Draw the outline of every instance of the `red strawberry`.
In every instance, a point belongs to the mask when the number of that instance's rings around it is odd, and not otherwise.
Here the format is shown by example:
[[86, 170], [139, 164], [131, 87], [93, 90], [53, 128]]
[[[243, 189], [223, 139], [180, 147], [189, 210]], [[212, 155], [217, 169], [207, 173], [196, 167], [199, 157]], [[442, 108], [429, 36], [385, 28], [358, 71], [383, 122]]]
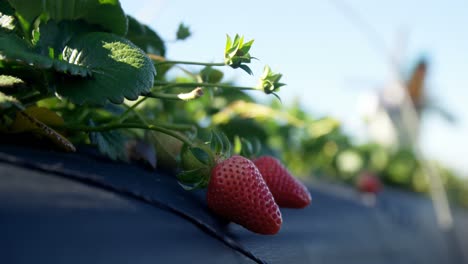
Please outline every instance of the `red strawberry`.
[[372, 173], [370, 172], [362, 172], [359, 176], [357, 180], [357, 187], [359, 191], [367, 193], [372, 193], [376, 194], [377, 193], [382, 189], [382, 185], [378, 177]]
[[211, 177], [208, 185], [207, 198], [208, 206], [216, 213], [225, 218], [241, 225], [254, 232], [262, 234], [276, 234], [280, 229], [282, 222], [282, 217], [279, 209], [269, 189], [255, 165], [249, 160], [243, 157], [236, 155], [217, 164], [211, 171]]
[[310, 204], [311, 200], [311, 195], [305, 185], [291, 175], [278, 159], [270, 156], [263, 156], [253, 161], [262, 175], [265, 181], [273, 195], [277, 204], [281, 207], [294, 208], [303, 208]]

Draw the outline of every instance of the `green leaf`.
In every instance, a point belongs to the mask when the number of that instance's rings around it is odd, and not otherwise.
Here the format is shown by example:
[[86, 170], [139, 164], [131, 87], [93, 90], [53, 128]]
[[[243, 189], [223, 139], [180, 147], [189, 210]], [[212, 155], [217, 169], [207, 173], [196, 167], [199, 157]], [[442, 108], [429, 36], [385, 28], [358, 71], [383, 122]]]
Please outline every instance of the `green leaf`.
[[215, 152], [215, 156], [216, 155], [222, 154], [224, 147], [223, 142], [218, 131], [212, 130], [210, 142], [210, 145], [211, 149]]
[[35, 43], [35, 50], [42, 55], [48, 56], [51, 58], [59, 59], [65, 46], [73, 37], [94, 31], [94, 28], [88, 24], [82, 21], [62, 21], [57, 23], [56, 21], [49, 21], [45, 23], [41, 23], [39, 27], [35, 33], [39, 35], [37, 43]]
[[51, 19], [59, 21], [66, 20], [83, 20], [91, 24], [97, 25], [109, 31], [119, 35], [125, 35], [127, 31], [127, 19], [123, 10], [118, 0], [76, 0], [72, 1], [68, 0], [8, 0], [12, 7], [17, 11], [18, 15], [22, 17], [31, 24], [38, 17], [42, 14], [44, 14]]
[[252, 141], [251, 139], [252, 146], [253, 156], [257, 157], [261, 152], [262, 150], [262, 145], [259, 139], [255, 137], [253, 137]]
[[191, 36], [191, 33], [189, 27], [184, 24], [185, 23], [180, 23], [176, 34], [176, 39], [179, 40], [184, 40]]
[[250, 141], [244, 138], [241, 138], [241, 155], [247, 158], [252, 158], [253, 154], [253, 147]]
[[205, 188], [208, 184], [209, 177], [208, 176], [209, 174], [206, 168], [200, 168], [196, 169], [187, 171], [182, 171], [181, 173], [177, 174], [177, 178], [179, 182], [180, 185], [186, 190], [193, 190], [198, 189]]
[[42, 1], [36, 0], [8, 0], [8, 1], [12, 7], [16, 10], [18, 15], [28, 21], [26, 22], [32, 23], [42, 12]]
[[140, 23], [137, 20], [130, 16], [128, 16], [128, 31], [126, 37], [132, 42], [143, 50], [148, 53], [155, 54], [161, 56], [165, 56], [166, 50], [165, 45], [163, 41], [156, 32], [147, 26]]
[[223, 148], [222, 152], [225, 157], [230, 157], [232, 154], [232, 145], [227, 137], [223, 132], [219, 131], [219, 136], [222, 142]]
[[202, 78], [203, 82], [214, 83], [219, 83], [222, 79], [224, 75], [225, 74], [221, 71], [213, 68], [209, 66], [208, 66], [204, 68], [199, 73]]
[[48, 57], [37, 53], [23, 40], [13, 34], [0, 34], [0, 61], [3, 61], [11, 63], [21, 63], [41, 69], [48, 69], [52, 68], [59, 72], [71, 74], [71, 75], [86, 76], [90, 75], [91, 71], [86, 67], [81, 65], [71, 64], [65, 61], [56, 59], [52, 59]]
[[240, 150], [240, 154], [245, 157], [251, 159], [255, 158], [256, 156], [257, 158], [260, 153], [262, 148], [261, 143], [259, 139], [255, 137], [250, 138], [252, 139], [240, 138], [240, 141], [239, 139], [241, 145]]
[[282, 74], [276, 73], [275, 74], [267, 64], [264, 68], [264, 71], [260, 79], [259, 85], [258, 85], [257, 89], [263, 90], [266, 94], [272, 94], [276, 96], [279, 100], [279, 97], [274, 93], [278, 91], [279, 91], [280, 87], [284, 86], [285, 84], [279, 82], [282, 77]]
[[86, 102], [96, 104], [104, 104], [107, 100], [119, 104], [123, 102], [124, 97], [130, 100], [136, 100], [140, 94], [149, 92], [153, 84], [156, 72], [152, 62], [142, 50], [129, 41], [121, 37], [108, 33], [103, 33], [95, 32], [76, 37], [71, 39], [62, 53], [63, 59], [70, 63], [91, 69], [93, 78], [83, 79], [65, 79], [58, 85], [57, 90], [58, 94], [70, 99], [72, 102], [81, 104]]
[[0, 91], [2, 92], [6, 92], [15, 91], [19, 89], [25, 88], [26, 86], [23, 80], [20, 79], [16, 77], [7, 75], [0, 75]]
[[258, 122], [252, 119], [245, 119], [236, 117], [231, 119], [230, 119], [228, 123], [224, 124], [219, 124], [218, 126], [229, 138], [233, 138], [237, 135], [244, 138], [251, 140], [254, 136], [259, 139], [264, 143], [269, 137], [266, 129]]
[[246, 65], [238, 65], [240, 66], [238, 67], [242, 69], [250, 75], [253, 75], [253, 73], [251, 69]]
[[245, 43], [244, 42], [244, 37], [236, 34], [233, 41], [228, 34], [226, 44], [224, 57], [225, 59], [225, 64], [233, 68], [241, 68], [252, 76], [252, 70], [244, 63], [250, 63], [252, 58], [249, 52], [254, 40], [251, 40]]
[[182, 172], [177, 174], [177, 176], [178, 180], [185, 184], [194, 183], [199, 182], [204, 176], [202, 172], [206, 170], [207, 169], [201, 168], [196, 168], [198, 169], [188, 170], [182, 171]]
[[16, 22], [14, 16], [14, 11], [8, 3], [8, 2], [2, 0], [1, 2], [0, 0], [0, 31], [2, 31], [9, 32], [14, 30], [16, 25]]
[[38, 54], [33, 51], [24, 40], [13, 34], [0, 34], [0, 60], [5, 61], [18, 61], [35, 66], [39, 68], [51, 68], [53, 65], [53, 61], [47, 57]]
[[208, 165], [210, 162], [210, 155], [204, 150], [200, 148], [196, 147], [190, 149], [193, 154], [194, 157], [201, 163], [205, 165]]
[[23, 110], [24, 108], [19, 101], [15, 98], [11, 96], [5, 95], [4, 93], [0, 92], [0, 110], [3, 110], [8, 109], [12, 107], [15, 107], [20, 110]]
[[204, 167], [207, 168], [212, 167], [214, 163], [214, 158], [210, 150], [207, 145], [200, 145], [196, 147], [191, 147], [185, 143], [180, 154], [181, 167], [185, 170], [191, 170]]
[[128, 161], [126, 146], [126, 139], [121, 132], [116, 130], [111, 131], [97, 132], [91, 132], [90, 137], [91, 143], [96, 144], [100, 152], [108, 157], [113, 160], [117, 160]]

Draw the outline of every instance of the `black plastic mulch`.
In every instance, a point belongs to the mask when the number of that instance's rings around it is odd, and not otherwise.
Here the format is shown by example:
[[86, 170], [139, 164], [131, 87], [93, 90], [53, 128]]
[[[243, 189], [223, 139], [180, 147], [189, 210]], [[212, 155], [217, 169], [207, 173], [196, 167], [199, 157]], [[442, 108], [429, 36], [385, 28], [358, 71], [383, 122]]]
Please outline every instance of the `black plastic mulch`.
[[280, 233], [274, 236], [263, 236], [254, 234], [234, 224], [227, 224], [207, 210], [203, 191], [193, 192], [184, 191], [177, 183], [175, 177], [169, 173], [150, 171], [140, 166], [113, 162], [87, 151], [70, 154], [2, 145], [0, 149], [0, 263], [247, 263], [464, 263], [463, 256], [468, 250], [468, 215], [462, 211], [456, 211], [456, 229], [448, 232], [438, 228], [430, 201], [422, 197], [397, 191], [388, 190], [379, 195], [374, 206], [366, 205], [362, 196], [349, 189], [321, 184], [311, 186], [313, 204], [304, 210], [282, 209], [284, 223]]

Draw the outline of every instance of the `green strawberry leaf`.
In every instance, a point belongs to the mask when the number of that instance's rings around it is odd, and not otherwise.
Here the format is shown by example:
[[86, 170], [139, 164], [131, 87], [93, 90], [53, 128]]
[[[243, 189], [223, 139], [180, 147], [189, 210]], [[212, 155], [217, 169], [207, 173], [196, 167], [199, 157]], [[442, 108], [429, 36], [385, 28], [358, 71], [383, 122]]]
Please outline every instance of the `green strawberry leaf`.
[[210, 146], [213, 151], [214, 151], [215, 155], [219, 155], [223, 153], [224, 147], [223, 142], [218, 132], [214, 130], [212, 130], [210, 142]]
[[59, 21], [66, 20], [83, 20], [91, 24], [97, 25], [109, 31], [119, 35], [125, 35], [127, 31], [127, 19], [123, 10], [118, 0], [76, 0], [72, 1], [58, 0], [7, 0], [16, 11], [18, 15], [26, 20], [30, 24], [32, 24], [34, 20], [42, 14], [44, 14], [50, 19]]
[[250, 141], [244, 138], [241, 138], [241, 150], [240, 154], [245, 157], [251, 159], [253, 155], [253, 147]]
[[226, 157], [230, 157], [232, 154], [232, 145], [227, 137], [223, 132], [219, 131], [219, 136], [222, 142], [223, 148], [222, 152], [225, 156]]
[[251, 62], [251, 59], [254, 59], [249, 52], [254, 41], [255, 40], [251, 40], [245, 43], [244, 42], [244, 37], [236, 34], [233, 41], [229, 35], [227, 35], [224, 58], [225, 58], [225, 64], [235, 69], [239, 67], [251, 75], [253, 74], [250, 68], [245, 64]]
[[258, 85], [257, 89], [262, 90], [267, 94], [272, 94], [274, 95], [279, 99], [278, 95], [275, 92], [279, 91], [280, 87], [281, 87], [287, 84], [281, 83], [279, 82], [282, 77], [282, 74], [276, 73], [275, 74], [267, 64], [264, 68], [264, 71], [260, 79], [259, 85]]
[[14, 11], [8, 3], [9, 2], [4, 1], [0, 1], [0, 31], [10, 32], [14, 30], [15, 30], [16, 25], [16, 21], [14, 17]]
[[177, 174], [178, 183], [186, 190], [193, 190], [205, 188], [208, 184], [209, 178], [208, 176], [207, 178], [208, 172], [206, 168], [200, 168], [196, 169], [187, 171], [182, 171], [181, 173]]
[[153, 85], [154, 79], [156, 72], [152, 62], [142, 50], [129, 41], [113, 34], [94, 32], [72, 38], [65, 48], [62, 54], [64, 60], [70, 63], [91, 69], [93, 77], [84, 79], [65, 79], [60, 82], [57, 88], [57, 93], [61, 96], [68, 98], [73, 102], [79, 104], [86, 103], [103, 104], [108, 100], [113, 103], [122, 103], [124, 99], [135, 100], [143, 93], [147, 93]]
[[52, 59], [46, 56], [36, 53], [24, 40], [13, 34], [0, 34], [0, 60], [9, 63], [21, 63], [33, 66], [40, 69], [48, 69], [52, 68], [59, 72], [66, 73], [73, 75], [83, 76], [88, 76], [92, 73], [87, 67], [76, 64], [72, 64], [62, 60]]
[[38, 53], [57, 59], [61, 58], [63, 49], [72, 38], [83, 34], [95, 31], [95, 29], [90, 25], [82, 21], [65, 21], [57, 22], [51, 20], [45, 23], [41, 23], [39, 27], [34, 31], [34, 34], [37, 34], [37, 41], [35, 44], [35, 49]]
[[197, 168], [208, 167], [212, 167], [214, 164], [214, 158], [210, 150], [207, 145], [203, 145], [194, 147], [190, 147], [189, 145], [185, 144], [184, 145], [181, 152], [180, 158], [181, 162], [181, 167], [185, 170], [192, 170]]
[[252, 153], [253, 157], [258, 157], [262, 150], [262, 145], [260, 141], [257, 137], [253, 137], [251, 140], [252, 146]]
[[128, 31], [126, 37], [128, 39], [136, 45], [146, 52], [164, 57], [166, 52], [165, 44], [164, 43], [157, 33], [147, 26], [140, 23], [137, 20], [130, 16], [128, 16]]
[[30, 24], [42, 13], [42, 1], [34, 0], [8, 0], [9, 4], [16, 10], [18, 16], [25, 20]]
[[180, 23], [176, 34], [176, 39], [179, 40], [184, 40], [191, 36], [191, 33], [189, 27], [184, 24], [185, 23]]
[[224, 73], [221, 71], [213, 68], [209, 66], [207, 66], [201, 70], [199, 74], [204, 82], [211, 83], [220, 83], [224, 76]]
[[23, 89], [26, 87], [24, 81], [16, 77], [8, 75], [0, 75], [0, 92], [5, 92], [9, 94], [18, 90]]
[[198, 147], [193, 147], [195, 148], [190, 148], [190, 150], [195, 158], [201, 163], [204, 165], [208, 165], [210, 162], [210, 155], [204, 150]]
[[15, 98], [11, 96], [5, 95], [4, 93], [0, 92], [0, 111], [14, 107], [18, 109], [19, 110], [23, 110], [24, 108], [19, 101]]
[[249, 66], [245, 65], [239, 65], [238, 67], [242, 69], [250, 75], [253, 75], [253, 73]]
[[252, 119], [247, 119], [238, 117], [234, 117], [224, 124], [219, 124], [218, 127], [230, 138], [234, 138], [235, 135], [237, 135], [244, 138], [251, 139], [254, 137], [259, 139], [263, 142], [264, 140], [268, 139], [268, 134], [266, 128], [264, 127], [258, 122]]
[[120, 131], [116, 130], [111, 131], [97, 132], [91, 132], [89, 136], [91, 143], [95, 144], [98, 148], [101, 153], [106, 156], [113, 160], [117, 160], [128, 161], [128, 157], [126, 147], [126, 139]]
[[235, 137], [240, 139], [239, 140], [240, 147], [238, 152], [236, 153], [240, 153], [240, 155], [250, 159], [252, 159], [256, 157], [260, 154], [262, 146], [260, 141], [258, 138], [254, 137], [250, 139], [243, 138], [239, 138], [238, 136]]

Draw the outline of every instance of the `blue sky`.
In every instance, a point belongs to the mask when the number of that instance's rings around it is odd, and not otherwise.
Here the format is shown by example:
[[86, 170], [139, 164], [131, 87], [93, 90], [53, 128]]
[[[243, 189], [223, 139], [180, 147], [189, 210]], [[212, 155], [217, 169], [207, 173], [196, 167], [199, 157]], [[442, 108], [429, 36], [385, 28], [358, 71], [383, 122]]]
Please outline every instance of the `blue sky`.
[[[314, 115], [331, 115], [341, 120], [348, 132], [358, 138], [365, 134], [364, 125], [358, 111], [358, 102], [362, 95], [381, 88], [392, 79], [389, 57], [393, 52], [401, 57], [402, 69], [408, 71], [422, 54], [429, 59], [428, 97], [455, 114], [458, 120], [455, 125], [449, 125], [436, 115], [426, 115], [422, 129], [421, 144], [427, 156], [441, 161], [468, 176], [468, 163], [464, 160], [468, 153], [468, 51], [468, 34], [466, 30], [468, 23], [468, 3], [464, 0], [430, 1], [417, 0], [409, 1], [338, 0], [320, 1], [255, 1], [241, 0], [235, 1], [121, 0], [125, 11], [148, 24], [166, 40], [173, 40], [180, 21], [190, 26], [193, 36], [186, 41], [168, 44], [168, 58], [212, 62], [222, 61], [226, 34], [243, 34], [248, 39], [256, 39], [250, 54], [261, 59], [252, 66], [255, 76], [251, 77], [241, 72], [227, 70], [227, 75], [235, 79], [238, 84], [255, 85], [264, 65], [268, 63], [275, 72], [282, 72], [286, 85], [279, 94], [286, 104], [299, 97], [303, 106]], [[365, 24], [356, 19], [355, 12]], [[259, 95], [260, 101], [266, 97]], [[345, 7], [351, 6], [352, 12]]]

